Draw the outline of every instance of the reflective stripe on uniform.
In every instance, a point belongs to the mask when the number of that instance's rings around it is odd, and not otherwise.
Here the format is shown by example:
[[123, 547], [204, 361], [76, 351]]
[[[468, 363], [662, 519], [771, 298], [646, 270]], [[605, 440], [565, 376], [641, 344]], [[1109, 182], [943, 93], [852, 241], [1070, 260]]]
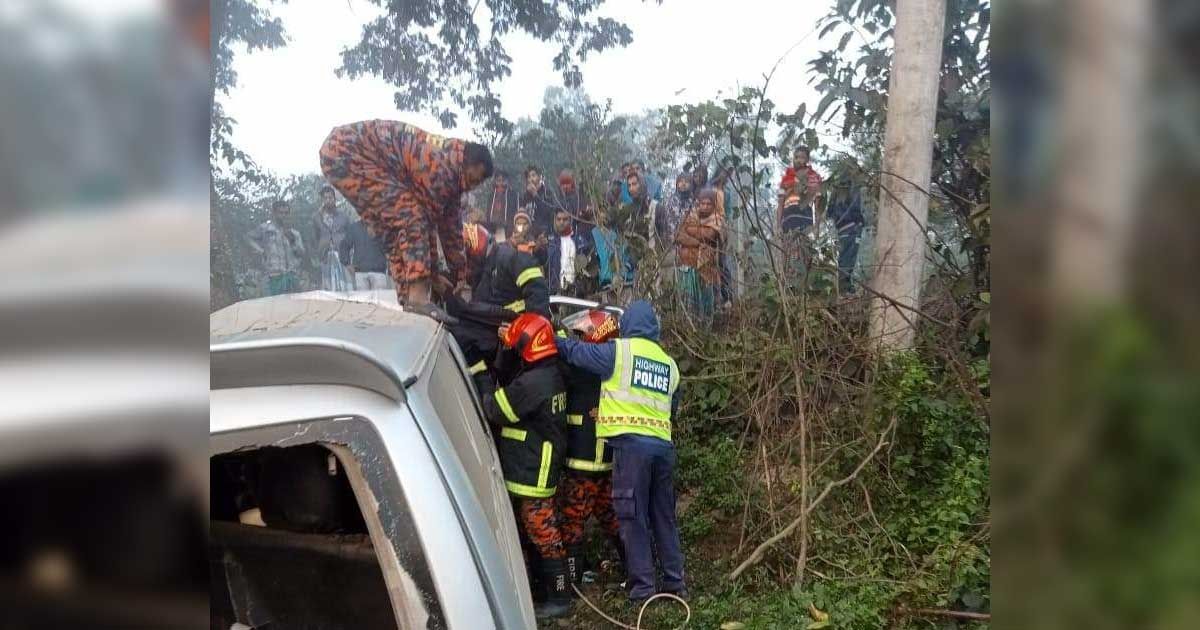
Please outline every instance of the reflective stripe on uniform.
[[556, 487], [543, 488], [521, 484], [509, 481], [505, 482], [506, 487], [511, 493], [532, 498], [547, 498], [553, 496], [556, 490]]
[[579, 414], [567, 414], [567, 421], [568, 425], [583, 426], [583, 415]]
[[552, 459], [553, 445], [548, 441], [544, 441], [542, 446], [541, 461], [539, 470], [538, 483], [538, 488], [545, 487], [548, 481]]
[[513, 423], [519, 422], [519, 418], [515, 413], [511, 406], [504, 389], [500, 388], [495, 391], [495, 399], [506, 419]]
[[525, 441], [527, 436], [527, 431], [510, 427], [503, 427], [501, 431], [501, 435], [503, 438], [507, 438], [519, 441]]
[[651, 427], [664, 429], [669, 432], [671, 427], [671, 421], [652, 418], [633, 416], [611, 416], [597, 418], [597, 425], [626, 425]]
[[516, 312], [521, 312], [525, 310], [525, 301], [521, 299], [509, 303], [504, 306], [505, 309]]
[[567, 462], [567, 466], [572, 469], [589, 472], [602, 472], [612, 470], [612, 463], [597, 462], [588, 460], [573, 458], [568, 458]]
[[632, 403], [651, 407], [657, 411], [669, 414], [671, 410], [671, 405], [669, 401], [665, 402], [658, 399], [633, 393], [626, 391], [613, 391], [608, 394], [610, 398], [624, 402]]
[[469, 367], [469, 374], [473, 375], [481, 373], [486, 371], [487, 367], [486, 362], [481, 360], [475, 364]]
[[518, 288], [523, 287], [523, 285], [532, 280], [538, 278], [543, 278], [544, 275], [540, 267], [531, 267], [524, 270], [518, 275], [515, 282]]

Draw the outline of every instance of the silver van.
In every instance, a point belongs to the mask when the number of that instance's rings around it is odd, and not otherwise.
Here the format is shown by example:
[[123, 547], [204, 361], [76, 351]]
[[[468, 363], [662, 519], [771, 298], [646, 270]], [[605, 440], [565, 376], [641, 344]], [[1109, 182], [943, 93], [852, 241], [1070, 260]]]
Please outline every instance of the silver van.
[[[273, 628], [532, 629], [536, 626], [514, 518], [492, 439], [461, 352], [445, 328], [428, 318], [402, 311], [388, 292], [339, 294], [314, 292], [249, 300], [221, 309], [210, 316], [211, 362], [210, 411], [211, 454], [210, 559], [214, 584], [211, 608], [214, 628]], [[596, 306], [593, 302], [555, 297], [555, 309], [570, 312]]]

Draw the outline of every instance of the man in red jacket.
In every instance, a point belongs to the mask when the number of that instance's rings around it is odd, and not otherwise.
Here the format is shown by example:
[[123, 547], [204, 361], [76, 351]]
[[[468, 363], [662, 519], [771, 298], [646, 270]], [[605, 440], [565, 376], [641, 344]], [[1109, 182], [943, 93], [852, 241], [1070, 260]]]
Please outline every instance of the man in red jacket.
[[425, 313], [443, 322], [450, 319], [430, 301], [438, 238], [456, 290], [468, 290], [467, 269], [463, 249], [461, 205], [463, 195], [492, 175], [493, 167], [490, 151], [482, 145], [462, 140], [444, 138], [399, 121], [371, 120], [334, 127], [320, 149], [321, 168], [328, 181], [353, 205], [372, 233], [384, 240], [391, 275], [395, 283], [399, 301], [412, 311]]

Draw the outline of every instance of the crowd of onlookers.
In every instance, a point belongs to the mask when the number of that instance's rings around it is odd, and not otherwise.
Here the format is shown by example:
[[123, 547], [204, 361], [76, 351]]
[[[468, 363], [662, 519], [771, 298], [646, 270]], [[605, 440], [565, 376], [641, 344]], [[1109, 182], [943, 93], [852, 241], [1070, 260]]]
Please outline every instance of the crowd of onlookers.
[[[468, 246], [481, 240], [508, 241], [518, 249], [533, 255], [543, 268], [552, 294], [607, 298], [614, 291], [633, 282], [638, 267], [653, 259], [657, 272], [655, 283], [674, 282], [678, 293], [693, 312], [706, 318], [731, 304], [736, 294], [731, 236], [745, 192], [734, 185], [729, 168], [712, 172], [698, 160], [677, 175], [669, 188], [639, 160], [624, 163], [600, 190], [585, 190], [572, 170], [562, 170], [551, 185], [539, 167], [530, 165], [518, 174], [497, 169], [490, 182], [464, 199], [464, 236]], [[338, 207], [332, 187], [321, 190], [321, 204], [306, 235], [287, 226], [290, 209], [287, 201], [275, 201], [271, 218], [249, 234], [249, 245], [263, 257], [267, 293], [273, 295], [302, 289], [301, 268], [319, 269], [319, 288], [330, 290], [384, 289], [392, 286], [382, 242]], [[802, 269], [811, 261], [811, 235], [816, 218], [829, 216], [838, 229], [838, 281], [843, 291], [850, 291], [863, 223], [862, 200], [857, 188], [845, 180], [826, 182], [810, 163], [809, 149], [799, 146], [778, 184], [773, 228], [792, 264]]]
[[[337, 206], [337, 195], [331, 187], [325, 186], [320, 193], [320, 208], [314, 215], [306, 235], [292, 225], [290, 204], [284, 200], [277, 200], [272, 204], [271, 217], [248, 233], [247, 243], [255, 253], [262, 256], [266, 282], [263, 292], [270, 295], [294, 292], [312, 286], [326, 290], [364, 290], [387, 289], [393, 286], [388, 273], [387, 261], [381, 239], [370, 234], [365, 225]], [[311, 268], [318, 274], [315, 283], [305, 272]]]

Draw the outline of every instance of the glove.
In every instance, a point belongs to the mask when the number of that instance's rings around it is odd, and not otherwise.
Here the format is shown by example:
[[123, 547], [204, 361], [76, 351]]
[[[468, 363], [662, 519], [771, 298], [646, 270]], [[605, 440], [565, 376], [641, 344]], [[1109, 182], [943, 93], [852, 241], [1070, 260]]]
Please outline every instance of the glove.
[[457, 286], [455, 287], [454, 292], [463, 302], [470, 302], [472, 299], [472, 290], [469, 284], [465, 282], [459, 282]]

